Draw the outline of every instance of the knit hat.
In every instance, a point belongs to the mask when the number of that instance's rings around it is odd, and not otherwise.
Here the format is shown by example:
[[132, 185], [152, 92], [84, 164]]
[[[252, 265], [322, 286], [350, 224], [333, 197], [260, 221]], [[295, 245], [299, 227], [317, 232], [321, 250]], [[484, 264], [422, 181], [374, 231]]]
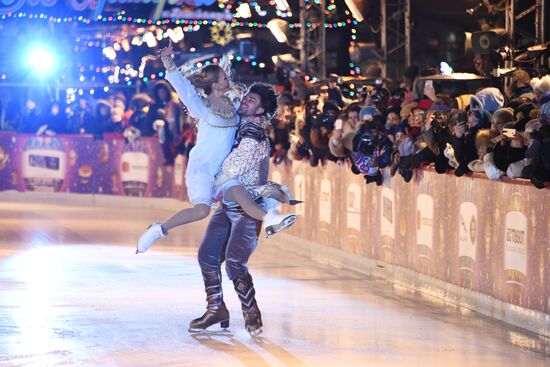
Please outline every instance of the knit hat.
[[359, 114], [359, 117], [361, 121], [369, 120], [370, 121], [374, 115], [379, 114], [378, 110], [373, 106], [368, 106], [363, 108], [362, 108]]
[[482, 90], [477, 93], [471, 97], [470, 104], [471, 109], [479, 108], [484, 109], [490, 112], [493, 112], [500, 108], [504, 105], [504, 97], [498, 88], [489, 87]]
[[493, 113], [493, 117], [495, 117], [502, 121], [504, 123], [510, 122], [514, 121], [514, 111], [510, 108], [500, 108]]

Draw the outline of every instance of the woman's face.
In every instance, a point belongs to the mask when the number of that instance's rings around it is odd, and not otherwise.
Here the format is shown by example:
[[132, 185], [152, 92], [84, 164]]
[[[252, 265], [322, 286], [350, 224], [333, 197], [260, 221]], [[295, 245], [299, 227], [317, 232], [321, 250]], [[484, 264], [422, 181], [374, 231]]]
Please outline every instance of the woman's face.
[[212, 90], [218, 90], [216, 91], [224, 92], [228, 90], [229, 88], [230, 83], [228, 78], [225, 72], [221, 70], [220, 70], [218, 74], [218, 81], [213, 84], [212, 85]]
[[491, 120], [491, 130], [497, 132], [501, 133], [502, 132], [502, 128], [505, 123], [499, 118], [493, 116]]
[[410, 125], [414, 127], [418, 127], [422, 126], [424, 115], [423, 111], [421, 110], [414, 110], [411, 114]]
[[468, 126], [470, 129], [477, 125], [479, 122], [479, 120], [475, 114], [471, 112], [469, 112], [468, 115]]

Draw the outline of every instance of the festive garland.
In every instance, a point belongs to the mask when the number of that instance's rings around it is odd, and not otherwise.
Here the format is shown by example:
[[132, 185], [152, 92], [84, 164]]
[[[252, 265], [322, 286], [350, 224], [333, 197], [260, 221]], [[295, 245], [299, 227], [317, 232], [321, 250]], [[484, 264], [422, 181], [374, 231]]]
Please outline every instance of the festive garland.
[[[44, 14], [37, 14], [22, 12], [17, 13], [10, 13], [1, 15], [0, 20], [19, 19], [38, 20], [47, 21], [51, 23], [67, 23], [76, 22], [86, 24], [90, 24], [94, 22], [121, 23], [123, 24], [154, 25], [160, 26], [163, 25], [216, 25], [220, 24], [224, 25], [228, 24], [232, 27], [249, 28], [263, 28], [267, 29], [267, 23], [232, 20], [232, 21], [205, 19], [200, 20], [178, 19], [163, 19], [155, 20], [143, 18], [135, 18], [119, 14], [116, 16], [100, 16], [96, 19], [88, 18], [82, 16], [66, 17], [55, 17]], [[325, 23], [325, 28], [332, 29], [345, 27], [358, 24], [356, 20], [348, 18], [344, 21], [329, 23]], [[290, 28], [301, 28], [301, 23], [288, 24]], [[306, 27], [310, 28], [319, 26], [319, 24], [313, 23], [307, 23]]]

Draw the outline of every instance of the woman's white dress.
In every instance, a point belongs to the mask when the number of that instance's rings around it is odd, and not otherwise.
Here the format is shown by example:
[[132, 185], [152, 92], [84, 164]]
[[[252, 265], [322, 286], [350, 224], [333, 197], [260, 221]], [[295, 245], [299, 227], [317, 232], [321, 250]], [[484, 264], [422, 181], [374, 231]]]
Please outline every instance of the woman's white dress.
[[239, 122], [237, 115], [228, 120], [216, 114], [206, 106], [192, 84], [178, 71], [167, 71], [166, 78], [174, 88], [182, 102], [187, 108], [191, 116], [198, 120], [198, 130], [196, 144], [190, 152], [186, 174], [186, 182], [189, 199], [193, 205], [202, 204], [212, 206], [214, 202], [212, 193], [216, 174], [221, 170], [222, 164], [231, 151], [234, 141]]

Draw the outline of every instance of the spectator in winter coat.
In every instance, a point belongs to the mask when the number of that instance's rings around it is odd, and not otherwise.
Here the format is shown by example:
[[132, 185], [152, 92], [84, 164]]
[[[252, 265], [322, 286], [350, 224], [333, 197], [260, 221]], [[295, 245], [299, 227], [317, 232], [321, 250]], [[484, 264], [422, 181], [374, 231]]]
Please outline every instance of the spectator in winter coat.
[[42, 122], [47, 125], [47, 129], [58, 134], [63, 134], [67, 132], [67, 117], [65, 111], [61, 110], [59, 102], [55, 101], [51, 103], [48, 113]]
[[535, 96], [533, 89], [530, 84], [531, 78], [526, 71], [521, 69], [517, 69], [512, 73], [512, 77], [509, 84], [506, 88], [506, 94], [510, 100], [516, 99], [520, 99], [524, 102], [533, 100]]
[[353, 139], [361, 126], [359, 118], [360, 106], [357, 104], [351, 104], [340, 116], [342, 126], [338, 129], [335, 127], [329, 143], [329, 148], [331, 152], [335, 157], [342, 158], [349, 156], [353, 150]]
[[535, 98], [533, 102], [537, 107], [541, 106], [547, 102], [550, 102], [550, 75], [546, 75], [539, 79], [538, 78], [532, 79], [531, 84], [534, 90]]
[[469, 172], [468, 165], [470, 162], [478, 158], [478, 156], [475, 144], [477, 131], [490, 126], [490, 113], [481, 109], [473, 109], [467, 113], [463, 111], [458, 113], [456, 126], [454, 126], [452, 140], [452, 146], [454, 150], [455, 157], [459, 165], [455, 170], [455, 175], [459, 177]]

